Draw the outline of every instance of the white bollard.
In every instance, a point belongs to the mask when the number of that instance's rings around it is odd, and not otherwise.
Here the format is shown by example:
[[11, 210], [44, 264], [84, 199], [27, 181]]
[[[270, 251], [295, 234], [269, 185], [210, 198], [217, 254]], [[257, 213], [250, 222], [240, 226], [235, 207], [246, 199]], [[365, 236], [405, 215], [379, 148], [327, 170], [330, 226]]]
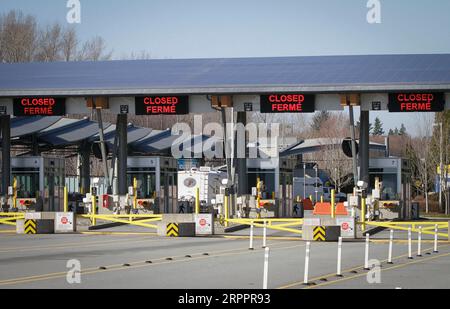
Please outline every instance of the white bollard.
[[263, 236], [263, 248], [266, 248], [267, 244], [267, 221], [264, 221]]
[[408, 259], [413, 259], [412, 254], [412, 233], [411, 226], [408, 230]]
[[268, 289], [268, 273], [269, 255], [269, 249], [267, 246], [265, 249], [264, 263], [264, 267], [263, 284], [263, 289]]
[[338, 246], [337, 267], [337, 277], [343, 277], [342, 274], [342, 242], [343, 238], [341, 237], [339, 237]]
[[251, 222], [250, 233], [250, 239], [249, 250], [254, 250], [253, 244], [254, 230], [253, 221]]
[[434, 253], [438, 253], [439, 252], [438, 249], [438, 225], [435, 225], [435, 229], [434, 242]]
[[369, 234], [366, 234], [366, 238], [365, 251], [365, 260], [364, 269], [366, 270], [370, 270], [369, 265], [369, 252], [370, 236]]
[[310, 252], [311, 242], [307, 242], [306, 244], [305, 261], [304, 278], [304, 285], [309, 285], [309, 266]]
[[418, 251], [417, 255], [418, 257], [422, 257], [422, 245], [421, 247], [422, 239], [422, 228], [420, 225], [418, 235]]
[[393, 264], [392, 258], [393, 256], [393, 244], [394, 234], [394, 230], [391, 230], [390, 233], [389, 249], [388, 260], [388, 264]]

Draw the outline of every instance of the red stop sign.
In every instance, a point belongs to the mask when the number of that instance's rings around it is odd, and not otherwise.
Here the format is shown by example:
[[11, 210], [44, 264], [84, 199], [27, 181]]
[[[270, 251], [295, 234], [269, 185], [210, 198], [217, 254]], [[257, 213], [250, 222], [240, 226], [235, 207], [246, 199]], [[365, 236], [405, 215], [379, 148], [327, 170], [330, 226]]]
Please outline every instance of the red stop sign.
[[206, 225], [206, 223], [207, 223], [205, 219], [201, 219], [200, 222], [199, 222], [202, 227]]

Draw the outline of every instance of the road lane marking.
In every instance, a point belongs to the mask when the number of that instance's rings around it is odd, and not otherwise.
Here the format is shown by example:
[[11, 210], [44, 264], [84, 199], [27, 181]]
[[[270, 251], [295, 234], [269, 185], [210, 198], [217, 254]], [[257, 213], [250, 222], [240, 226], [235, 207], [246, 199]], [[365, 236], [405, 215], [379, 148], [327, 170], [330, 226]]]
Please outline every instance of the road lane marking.
[[[417, 264], [423, 262], [429, 261], [443, 257], [450, 256], [450, 253], [446, 253], [444, 254], [440, 254], [430, 257], [417, 259], [413, 261], [407, 262], [399, 265], [393, 266], [386, 268], [381, 268], [381, 272], [397, 269], [409, 266], [410, 265]], [[330, 282], [320, 283], [314, 286], [306, 287], [304, 288], [307, 289], [311, 289], [319, 287], [331, 285], [340, 283], [341, 282], [347, 281], [361, 277], [366, 276], [367, 276], [367, 272], [362, 274], [354, 275], [352, 276], [340, 279]]]
[[[123, 263], [106, 266], [103, 266], [107, 269], [99, 269], [99, 267], [85, 269], [80, 274], [85, 275], [115, 271], [120, 271], [153, 266], [183, 262], [187, 262], [210, 258], [227, 256], [244, 254], [245, 253], [249, 254], [259, 252], [263, 249], [258, 249], [254, 251], [249, 251], [248, 247], [236, 249], [212, 252], [207, 256], [202, 255], [198, 257], [185, 258], [185, 255], [172, 257], [173, 259], [182, 258], [181, 260], [166, 261], [166, 258], [153, 259], [152, 261], [163, 261], [159, 263], [144, 263], [150, 259], [144, 261], [129, 263], [131, 266], [124, 268]], [[66, 276], [67, 272], [60, 272], [56, 273], [52, 273], [39, 275], [35, 276], [14, 278], [0, 281], [0, 286], [5, 286], [49, 280], [63, 278]], [[276, 247], [272, 246], [273, 250], [282, 250], [300, 247], [304, 247], [304, 243], [299, 245], [284, 247]], [[288, 242], [275, 244], [278, 245], [287, 243]], [[190, 255], [200, 255], [198, 253]], [[138, 265], [132, 265], [134, 264], [140, 264]]]
[[[286, 289], [301, 285], [303, 285], [304, 281], [299, 281], [279, 287], [276, 289]], [[310, 281], [312, 282], [317, 281], [323, 278], [327, 279], [336, 277], [336, 273], [332, 273], [330, 274], [324, 275], [313, 278]], [[364, 266], [363, 265], [348, 269], [342, 271], [342, 273], [347, 273], [358, 270], [362, 270]], [[402, 254], [404, 255], [397, 256], [392, 259], [394, 260], [398, 260], [400, 259], [408, 256], [408, 254]], [[424, 250], [424, 252], [431, 251], [435, 248], [429, 248]], [[441, 247], [441, 248], [445, 248], [450, 246], [450, 245], [446, 245]], [[381, 261], [381, 263], [384, 263], [388, 261], [387, 259]]]

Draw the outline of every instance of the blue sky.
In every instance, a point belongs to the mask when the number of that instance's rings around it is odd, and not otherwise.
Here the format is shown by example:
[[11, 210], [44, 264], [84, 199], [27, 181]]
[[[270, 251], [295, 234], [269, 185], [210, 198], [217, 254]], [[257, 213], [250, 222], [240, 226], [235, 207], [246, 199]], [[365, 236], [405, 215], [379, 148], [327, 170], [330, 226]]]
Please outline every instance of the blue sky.
[[[450, 0], [381, 0], [382, 24], [370, 24], [366, 22], [367, 0], [161, 0], [80, 0], [82, 7], [81, 24], [75, 26], [83, 39], [98, 35], [104, 36], [116, 59], [132, 52], [147, 51], [155, 58], [196, 58], [319, 55], [417, 53], [450, 53]], [[0, 12], [16, 9], [35, 15], [42, 25], [57, 21], [66, 23], [67, 0], [1, 0]], [[388, 128], [398, 126], [404, 121], [409, 130], [414, 130], [416, 117], [400, 116], [396, 114], [378, 113], [371, 117], [380, 116]]]

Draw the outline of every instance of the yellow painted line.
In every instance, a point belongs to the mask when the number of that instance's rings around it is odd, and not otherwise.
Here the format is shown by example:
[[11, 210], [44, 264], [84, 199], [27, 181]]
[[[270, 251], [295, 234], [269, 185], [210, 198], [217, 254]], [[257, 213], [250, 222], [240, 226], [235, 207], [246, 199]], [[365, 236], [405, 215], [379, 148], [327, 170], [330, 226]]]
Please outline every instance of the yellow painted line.
[[17, 230], [2, 230], [1, 229], [0, 234], [14, 233], [15, 235], [16, 231]]
[[[422, 262], [434, 260], [443, 257], [450, 256], [450, 253], [446, 253], [444, 254], [440, 254], [430, 257], [426, 257], [402, 264], [385, 268], [381, 268], [381, 272], [402, 268], [415, 264], [421, 263]], [[335, 284], [365, 276], [367, 276], [367, 273], [362, 273], [364, 274], [359, 274], [344, 278], [336, 280], [336, 281], [321, 283], [314, 286], [305, 287], [305, 289], [313, 289], [319, 287]]]
[[[303, 241], [300, 237], [296, 237], [274, 236], [267, 236], [267, 240], [282, 240], [299, 241]], [[225, 235], [227, 236], [223, 236], [223, 238], [234, 239], [247, 239], [251, 238], [248, 236], [242, 235]], [[263, 236], [254, 236], [254, 239], [263, 239]]]
[[[372, 243], [379, 243], [383, 244], [385, 243], [389, 243], [389, 240], [385, 239], [373, 239], [369, 241]], [[402, 244], [408, 243], [408, 240], [398, 239], [397, 239], [392, 242]], [[438, 243], [441, 244], [446, 244], [450, 243], [450, 241], [439, 240]], [[422, 243], [434, 243], [434, 240], [422, 240]], [[412, 240], [412, 243], [418, 243], [418, 240]]]
[[79, 248], [97, 246], [103, 246], [119, 244], [124, 243], [135, 243], [147, 241], [147, 242], [161, 240], [160, 238], [156, 239], [152, 237], [148, 237], [140, 239], [133, 238], [117, 240], [107, 240], [91, 242], [84, 243], [80, 242], [72, 243], [68, 243], [61, 245], [37, 246], [29, 247], [31, 246], [21, 247], [15, 247], [5, 248], [0, 251], [0, 253], [13, 252], [35, 251], [57, 249], [64, 249]]
[[102, 232], [88, 231], [86, 232], [80, 232], [80, 234], [91, 235], [102, 235], [121, 236], [137, 236], [141, 235], [146, 236], [157, 236], [157, 233], [151, 232]]
[[[329, 278], [336, 277], [336, 273], [332, 273], [330, 274], [329, 274], [313, 278], [312, 278], [308, 281], [313, 282], [324, 278], [328, 279]], [[285, 289], [301, 285], [303, 285], [304, 281], [298, 281], [296, 282], [282, 286], [276, 289]], [[344, 270], [342, 270], [342, 273], [346, 273], [357, 270], [360, 270], [364, 267], [362, 266], [363, 265]], [[397, 260], [408, 256], [408, 254], [404, 254], [396, 257], [393, 257], [393, 260]], [[429, 248], [422, 250], [425, 252], [433, 250], [435, 248]], [[388, 260], [386, 259], [381, 261], [381, 263], [387, 262]], [[442, 246], [445, 248], [450, 246], [450, 245], [445, 245], [447, 246]]]
[[[258, 249], [251, 251], [247, 247], [237, 249], [217, 251], [215, 252], [210, 252], [210, 255], [191, 258], [187, 258], [184, 256], [176, 256], [172, 259], [181, 258], [185, 258], [182, 260], [178, 260], [166, 261], [166, 258], [149, 259], [153, 261], [164, 261], [159, 263], [136, 265], [131, 264], [137, 264], [146, 263], [144, 261], [129, 263], [131, 266], [122, 268], [123, 264], [117, 264], [106, 266], [105, 270], [99, 270], [98, 267], [85, 269], [81, 271], [81, 275], [86, 275], [100, 273], [115, 271], [121, 271], [139, 268], [148, 267], [166, 264], [170, 264], [183, 262], [187, 262], [215, 257], [219, 257], [235, 255], [256, 253], [256, 252], [260, 253], [263, 249], [258, 250]], [[66, 277], [67, 272], [59, 272], [57, 273], [52, 273], [40, 275], [26, 277], [14, 278], [0, 281], [0, 286], [20, 284], [62, 278]], [[286, 247], [270, 247], [276, 250], [282, 250], [295, 248], [304, 246], [304, 244]], [[194, 253], [193, 255], [198, 255], [204, 253]], [[280, 245], [284, 243], [279, 243], [276, 245]]]

